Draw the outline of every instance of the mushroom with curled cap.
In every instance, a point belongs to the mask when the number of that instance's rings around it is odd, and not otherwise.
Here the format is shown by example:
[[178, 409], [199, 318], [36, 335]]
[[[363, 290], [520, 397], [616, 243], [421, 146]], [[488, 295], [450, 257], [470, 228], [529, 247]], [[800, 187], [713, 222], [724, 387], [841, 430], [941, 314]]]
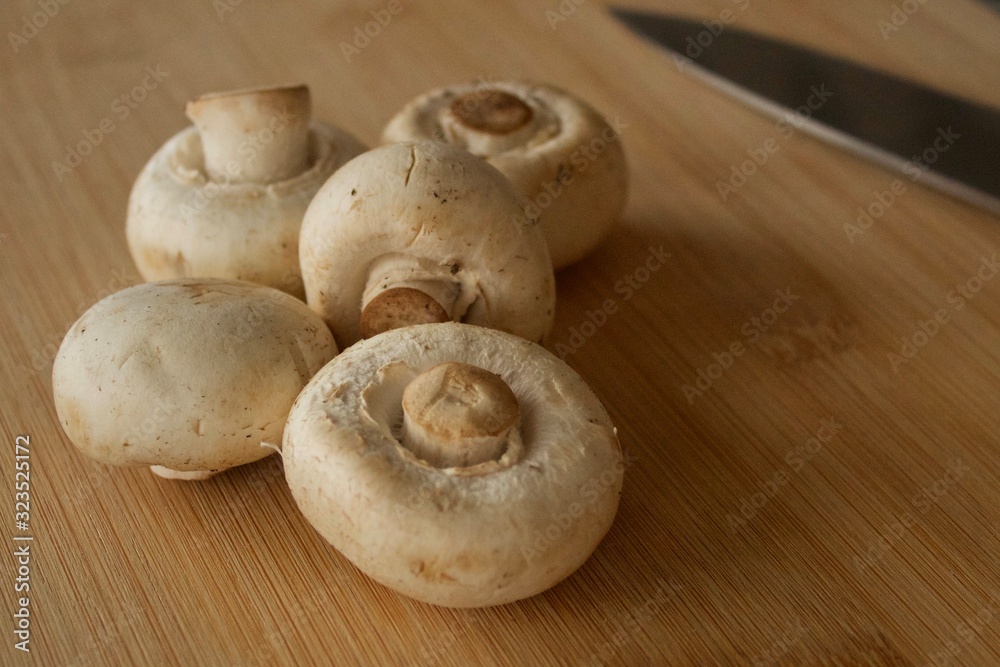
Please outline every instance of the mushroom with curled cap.
[[420, 141], [385, 146], [360, 155], [338, 170], [317, 194], [306, 213], [300, 237], [300, 254], [307, 301], [326, 320], [342, 349], [357, 341], [396, 327], [422, 323], [457, 321], [500, 329], [537, 342], [546, 337], [554, 317], [555, 289], [553, 270], [540, 228], [524, 211], [523, 200], [506, 179], [492, 167], [462, 149], [437, 142]]
[[603, 406], [583, 380], [563, 362], [537, 344], [498, 331], [454, 323], [420, 325], [389, 331], [354, 345], [321, 370], [299, 396], [288, 418], [282, 451], [286, 480], [301, 511], [318, 532], [366, 574], [396, 591], [425, 602], [452, 607], [480, 607], [507, 603], [540, 593], [572, 574], [591, 554], [610, 527], [618, 506], [624, 467], [616, 432]]
[[507, 176], [528, 199], [529, 214], [539, 217], [556, 270], [580, 260], [600, 243], [618, 219], [626, 202], [628, 175], [624, 152], [617, 132], [589, 104], [554, 86], [521, 82], [497, 82], [457, 85], [433, 90], [409, 102], [388, 124], [383, 132], [382, 142], [433, 139], [458, 145], [481, 157]]
[[255, 461], [272, 452], [260, 443], [279, 443], [290, 405], [311, 377], [338, 352], [334, 340], [323, 321], [301, 301], [275, 289], [240, 281], [201, 278], [171, 280], [134, 286], [106, 297], [86, 311], [66, 334], [54, 362], [52, 381], [55, 406], [60, 423], [72, 442], [86, 455], [112, 465], [148, 465], [160, 476], [181, 479], [204, 479], [221, 470]]
[[278, 288], [301, 298], [303, 294], [298, 257], [298, 235], [304, 213], [314, 194], [333, 172], [366, 148], [346, 131], [311, 119], [311, 98], [305, 85], [208, 94], [188, 103], [186, 111], [194, 126], [182, 130], [153, 155], [136, 180], [129, 201], [126, 231], [130, 252], [143, 278], [151, 281], [190, 276], [242, 279]]

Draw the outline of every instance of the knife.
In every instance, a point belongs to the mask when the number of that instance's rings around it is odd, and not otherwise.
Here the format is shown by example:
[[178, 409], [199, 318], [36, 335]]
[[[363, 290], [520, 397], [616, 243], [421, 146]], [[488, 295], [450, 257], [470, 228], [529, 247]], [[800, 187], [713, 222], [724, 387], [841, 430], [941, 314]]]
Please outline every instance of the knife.
[[751, 107], [799, 129], [903, 174], [912, 181], [929, 185], [969, 203], [1000, 214], [1000, 110], [930, 88], [860, 64], [733, 27], [737, 12], [729, 9], [716, 19], [699, 22], [650, 12], [613, 8], [611, 13], [638, 34], [670, 51], [674, 63], [682, 70], [735, 97]]

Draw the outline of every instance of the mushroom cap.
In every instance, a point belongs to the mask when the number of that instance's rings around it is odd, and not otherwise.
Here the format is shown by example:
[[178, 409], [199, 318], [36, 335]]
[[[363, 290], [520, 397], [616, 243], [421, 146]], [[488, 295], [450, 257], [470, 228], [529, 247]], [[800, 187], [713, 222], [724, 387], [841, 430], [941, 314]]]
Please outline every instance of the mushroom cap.
[[188, 127], [171, 138], [150, 159], [135, 182], [129, 199], [126, 232], [130, 252], [142, 276], [149, 281], [196, 276], [245, 280], [278, 288], [300, 298], [304, 296], [298, 260], [298, 238], [303, 216], [313, 196], [334, 171], [366, 148], [346, 131], [314, 120], [311, 125], [310, 168], [293, 178], [268, 184], [211, 181], [205, 171], [201, 137], [194, 127]]
[[543, 341], [552, 325], [555, 302], [555, 281], [545, 242], [536, 220], [525, 215], [524, 202], [506, 178], [483, 161], [461, 149], [441, 143], [424, 141], [383, 146], [358, 156], [336, 172], [318, 192], [305, 215], [300, 238], [300, 256], [307, 301], [328, 323], [342, 349], [361, 339], [360, 318], [362, 297], [372, 264], [391, 256], [409, 257], [421, 265], [421, 277], [458, 285], [461, 301], [469, 307], [454, 317], [468, 323], [503, 330], [534, 341]]
[[[584, 101], [554, 86], [527, 82], [476, 82], [439, 88], [412, 100], [386, 125], [382, 137], [383, 143], [424, 139], [434, 139], [459, 145], [480, 156], [510, 179], [529, 201], [529, 214], [539, 217], [555, 268], [559, 269], [581, 259], [598, 245], [616, 223], [625, 205], [628, 187], [628, 169], [620, 137], [601, 115]], [[465, 103], [468, 118], [474, 122], [478, 104], [489, 105], [489, 91], [500, 91], [516, 97], [531, 110], [530, 122], [517, 133], [518, 143], [496, 151], [473, 145], [464, 134], [454, 131], [452, 105]], [[514, 115], [505, 109], [501, 120], [507, 121]]]
[[338, 352], [332, 337], [320, 318], [300, 301], [278, 290], [245, 282], [201, 278], [172, 280], [135, 286], [110, 295], [87, 310], [66, 334], [55, 360], [52, 379], [55, 404], [60, 423], [72, 442], [87, 455], [111, 465], [152, 465], [176, 471], [215, 471], [255, 461], [271, 453], [261, 442], [279, 443], [290, 406], [312, 375]]
[[[385, 585], [418, 600], [451, 607], [474, 607], [504, 604], [542, 592], [571, 574], [589, 557], [611, 525], [618, 505], [624, 470], [620, 446], [607, 412], [585, 382], [566, 364], [536, 344], [499, 331], [455, 323], [412, 326], [383, 333], [352, 346], [317, 374], [294, 403], [284, 434], [283, 457], [286, 478], [299, 508], [320, 534], [365, 573]], [[499, 374], [516, 396], [521, 414], [518, 447], [511, 445], [501, 459], [462, 468], [436, 468], [415, 457], [398, 439], [402, 394], [416, 374], [453, 360]]]

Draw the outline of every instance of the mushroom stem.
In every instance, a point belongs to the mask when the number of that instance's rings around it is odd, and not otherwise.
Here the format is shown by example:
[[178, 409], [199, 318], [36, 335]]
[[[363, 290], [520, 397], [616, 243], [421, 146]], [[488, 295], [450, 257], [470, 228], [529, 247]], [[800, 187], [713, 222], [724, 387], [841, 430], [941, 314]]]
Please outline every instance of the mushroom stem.
[[469, 364], [450, 362], [437, 365], [419, 375], [408, 384], [402, 396], [403, 420], [402, 444], [419, 458], [439, 468], [463, 467], [500, 459], [506, 450], [509, 438], [519, 420], [518, 401], [508, 385], [496, 374]]
[[206, 470], [190, 471], [179, 471], [158, 465], [153, 465], [149, 467], [153, 473], [159, 476], [167, 479], [191, 481], [201, 481], [206, 480], [215, 475], [215, 472]]
[[452, 143], [463, 144], [469, 152], [482, 156], [491, 156], [510, 150], [526, 143], [534, 132], [535, 113], [521, 98], [505, 91], [493, 89], [472, 91], [456, 98], [442, 115], [441, 124], [447, 140]]
[[309, 162], [309, 132], [311, 117], [311, 101], [308, 87], [304, 85], [286, 87], [254, 89], [208, 94], [189, 102], [186, 107], [186, 114], [196, 127], [202, 140], [205, 170], [212, 181], [227, 183], [251, 182], [266, 184], [288, 179], [305, 171]]
[[362, 311], [360, 321], [361, 334], [365, 339], [394, 328], [418, 324], [447, 322], [453, 319], [460, 290], [459, 285], [446, 279], [440, 267], [429, 268], [421, 265], [420, 260], [404, 257], [390, 256], [377, 262], [374, 266], [362, 297]]

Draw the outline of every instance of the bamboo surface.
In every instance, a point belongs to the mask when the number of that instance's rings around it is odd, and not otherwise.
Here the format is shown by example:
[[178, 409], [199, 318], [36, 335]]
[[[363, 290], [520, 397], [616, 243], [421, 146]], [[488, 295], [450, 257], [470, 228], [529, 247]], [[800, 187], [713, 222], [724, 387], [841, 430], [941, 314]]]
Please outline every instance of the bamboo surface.
[[[910, 183], [862, 234], [844, 229], [899, 177], [811, 138], [779, 133], [774, 123], [682, 73], [670, 60], [617, 25], [598, 0], [401, 3], [401, 10], [348, 60], [342, 49], [385, 3], [267, 3], [257, 0], [53, 2], [58, 10], [35, 35], [0, 48], [0, 275], [2, 279], [2, 494], [9, 536], [30, 534], [30, 656], [13, 649], [16, 560], [3, 555], [1, 664], [78, 665], [778, 665], [1000, 665], [1000, 365], [1000, 283], [987, 268], [1000, 244], [997, 218]], [[51, 361], [63, 334], [100, 297], [139, 281], [124, 241], [124, 217], [129, 187], [144, 163], [167, 138], [186, 125], [184, 102], [204, 92], [296, 80], [312, 86], [315, 114], [374, 144], [383, 125], [404, 102], [431, 87], [464, 80], [516, 78], [548, 80], [580, 94], [618, 124], [631, 164], [632, 192], [621, 228], [592, 256], [558, 274], [559, 304], [552, 341], [605, 402], [630, 458], [618, 518], [594, 556], [572, 577], [546, 593], [520, 603], [484, 610], [443, 610], [404, 598], [364, 577], [300, 517], [274, 457], [201, 483], [169, 483], [141, 469], [109, 469], [78, 454], [56, 423], [51, 396]], [[646, 5], [709, 21], [730, 8], [738, 25], [838, 54], [1000, 107], [1000, 15], [970, 0], [899, 3], [888, 0], [672, 0]], [[15, 439], [30, 435], [31, 530], [13, 526]], [[723, 201], [716, 184], [769, 139], [780, 148]], [[0, 5], [1, 33], [20, 32], [40, 4], [21, 0]], [[106, 130], [78, 166], [62, 171], [52, 164], [103, 125]], [[878, 25], [904, 4], [916, 10], [886, 38]], [[670, 256], [647, 272], [651, 247]]]

